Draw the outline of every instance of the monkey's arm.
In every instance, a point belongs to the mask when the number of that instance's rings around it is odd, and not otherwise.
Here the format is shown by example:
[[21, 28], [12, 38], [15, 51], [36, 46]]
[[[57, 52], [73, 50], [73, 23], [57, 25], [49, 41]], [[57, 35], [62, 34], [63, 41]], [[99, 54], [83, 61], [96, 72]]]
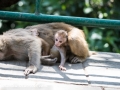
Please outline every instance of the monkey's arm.
[[64, 65], [66, 61], [66, 51], [65, 47], [60, 48], [58, 49], [60, 53], [61, 58], [60, 65], [59, 66], [60, 70], [66, 71], [66, 67], [65, 69]]
[[28, 48], [28, 53], [29, 61], [29, 65], [26, 69], [24, 73], [25, 75], [29, 75], [31, 73], [35, 73], [38, 69], [40, 65], [41, 49], [41, 45], [37, 43], [39, 42], [35, 40], [36, 41], [31, 42]]
[[50, 50], [50, 46], [46, 41], [41, 38], [40, 39], [42, 42], [42, 55], [46, 56], [47, 55], [49, 54]]

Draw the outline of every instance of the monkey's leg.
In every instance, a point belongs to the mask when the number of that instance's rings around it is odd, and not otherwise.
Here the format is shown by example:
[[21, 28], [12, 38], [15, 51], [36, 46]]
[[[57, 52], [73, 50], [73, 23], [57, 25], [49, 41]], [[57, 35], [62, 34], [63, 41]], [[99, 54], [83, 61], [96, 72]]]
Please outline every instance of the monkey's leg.
[[40, 38], [40, 39], [42, 42], [42, 47], [43, 51], [42, 49], [42, 55], [44, 55], [44, 56], [49, 54], [50, 50], [50, 46], [47, 42]]
[[85, 60], [83, 60], [77, 56], [75, 55], [71, 55], [68, 57], [68, 61], [73, 64], [80, 63], [84, 61]]
[[60, 53], [61, 60], [60, 61], [60, 65], [59, 66], [60, 70], [66, 71], [66, 67], [65, 69], [64, 65], [66, 61], [66, 51], [65, 47], [60, 48], [58, 49]]
[[29, 44], [28, 53], [29, 61], [29, 65], [25, 70], [24, 74], [27, 75], [31, 74], [29, 73], [34, 73], [39, 69], [40, 63], [41, 52], [41, 48], [40, 44], [37, 43], [40, 42], [36, 40], [30, 43]]
[[68, 62], [74, 64], [83, 62], [85, 60], [80, 60], [82, 59], [72, 53], [71, 51], [68, 51], [66, 57]]
[[[66, 57], [68, 57], [68, 61], [73, 64], [80, 63], [84, 61], [82, 58], [81, 56], [81, 58], [71, 53], [72, 54]], [[94, 51], [89, 51], [89, 56], [88, 57], [92, 55], [96, 55], [97, 53]]]

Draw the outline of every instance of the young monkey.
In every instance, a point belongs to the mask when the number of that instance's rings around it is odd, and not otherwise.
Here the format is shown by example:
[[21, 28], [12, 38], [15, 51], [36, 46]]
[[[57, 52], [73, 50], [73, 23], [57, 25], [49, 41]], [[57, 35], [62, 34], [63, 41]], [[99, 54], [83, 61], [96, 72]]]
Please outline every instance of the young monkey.
[[52, 59], [50, 60], [55, 59], [56, 59], [57, 57], [58, 61], [60, 61], [60, 65], [59, 66], [60, 70], [61, 70], [65, 71], [66, 69], [64, 66], [64, 65], [66, 61], [66, 53], [67, 39], [67, 32], [63, 30], [60, 30], [56, 32], [54, 36], [55, 43], [54, 44], [50, 51], [50, 55], [46, 56], [42, 56], [42, 58], [46, 60], [47, 59]]

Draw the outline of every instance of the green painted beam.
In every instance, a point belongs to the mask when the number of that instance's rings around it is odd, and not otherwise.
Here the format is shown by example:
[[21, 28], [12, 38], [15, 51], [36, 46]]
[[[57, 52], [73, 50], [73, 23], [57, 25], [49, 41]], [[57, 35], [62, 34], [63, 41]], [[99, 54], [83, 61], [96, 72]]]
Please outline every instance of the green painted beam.
[[37, 15], [39, 15], [40, 11], [40, 1], [42, 0], [36, 0], [36, 4], [35, 13]]
[[113, 20], [105, 19], [89, 18], [77, 17], [67, 16], [63, 16], [49, 15], [43, 14], [37, 15], [30, 13], [13, 12], [4, 11], [0, 11], [0, 19], [9, 20], [21, 21], [36, 22], [42, 23], [57, 22], [63, 22], [74, 25], [93, 27], [100, 27], [109, 28], [113, 28], [120, 29], [120, 20]]

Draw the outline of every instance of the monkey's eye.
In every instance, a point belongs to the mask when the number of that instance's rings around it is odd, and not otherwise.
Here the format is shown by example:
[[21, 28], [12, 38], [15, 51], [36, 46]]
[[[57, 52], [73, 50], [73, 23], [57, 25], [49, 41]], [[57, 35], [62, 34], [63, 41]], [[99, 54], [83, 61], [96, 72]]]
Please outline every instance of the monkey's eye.
[[46, 35], [46, 33], [42, 33], [45, 35]]
[[54, 39], [57, 41], [58, 41], [58, 39]]
[[62, 41], [58, 41], [61, 43], [62, 43]]

